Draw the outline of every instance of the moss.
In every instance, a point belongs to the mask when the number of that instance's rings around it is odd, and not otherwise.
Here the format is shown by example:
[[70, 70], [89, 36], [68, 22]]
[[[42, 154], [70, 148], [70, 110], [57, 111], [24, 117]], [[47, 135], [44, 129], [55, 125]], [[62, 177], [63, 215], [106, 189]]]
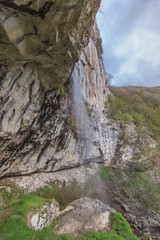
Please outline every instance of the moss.
[[99, 173], [101, 177], [103, 182], [106, 182], [110, 189], [111, 187], [115, 192], [117, 188], [117, 185], [122, 195], [124, 191], [126, 193], [131, 197], [131, 200], [136, 199], [136, 202], [140, 203], [142, 207], [153, 210], [158, 211], [160, 210], [160, 184], [153, 182], [149, 175], [147, 174], [146, 170], [147, 168], [142, 163], [138, 162], [134, 163], [130, 163], [123, 169], [108, 167], [102, 167]]
[[136, 237], [133, 233], [129, 224], [125, 218], [119, 213], [111, 213], [111, 221], [112, 231], [116, 233], [118, 235], [123, 237], [124, 239], [129, 240], [136, 240], [140, 239]]
[[[10, 205], [17, 200], [23, 197], [26, 193], [24, 190], [20, 189], [15, 186], [11, 185], [6, 185], [5, 188], [0, 189], [0, 199], [3, 199], [3, 205], [1, 202], [2, 206], [0, 204], [0, 210], [2, 210]], [[10, 190], [11, 191], [6, 191], [7, 186]]]
[[63, 96], [65, 95], [65, 89], [63, 85], [60, 87], [60, 95]]
[[107, 167], [103, 167], [101, 168], [99, 173], [103, 181], [108, 180], [114, 180], [118, 177], [122, 177], [123, 173], [123, 172], [122, 170], [118, 168]]
[[[46, 203], [50, 203], [53, 201], [50, 199], [46, 199], [41, 197], [37, 195], [32, 195], [24, 196], [22, 199], [15, 201], [12, 205], [12, 210], [10, 213], [9, 210], [7, 215], [1, 219], [0, 232], [0, 240], [20, 240], [18, 239], [28, 240], [84, 240], [131, 240], [130, 235], [134, 236], [133, 240], [137, 240], [137, 238], [133, 235], [128, 223], [120, 214], [116, 215], [115, 216], [115, 212], [111, 217], [111, 230], [107, 232], [90, 232], [87, 236], [83, 236], [76, 238], [65, 234], [59, 235], [54, 234], [52, 230], [53, 226], [58, 222], [63, 215], [56, 218], [50, 226], [45, 228], [41, 231], [37, 231], [28, 227], [26, 223], [26, 213], [29, 211], [33, 211], [41, 207]], [[62, 189], [68, 191], [68, 188], [64, 182]], [[76, 183], [72, 183], [72, 190], [77, 188]], [[58, 190], [60, 188], [52, 184], [52, 188]], [[123, 227], [122, 225], [126, 225]], [[46, 195], [46, 190], [45, 193]]]
[[63, 210], [68, 204], [81, 197], [82, 195], [82, 193], [79, 187], [76, 183], [77, 182], [71, 182], [70, 185], [67, 186], [65, 181], [60, 185], [61, 184], [57, 185], [55, 183], [51, 183], [50, 186], [51, 187], [44, 188], [35, 192], [34, 194], [38, 195], [44, 198], [48, 198], [52, 199], [53, 198], [58, 202], [60, 206], [60, 210]]

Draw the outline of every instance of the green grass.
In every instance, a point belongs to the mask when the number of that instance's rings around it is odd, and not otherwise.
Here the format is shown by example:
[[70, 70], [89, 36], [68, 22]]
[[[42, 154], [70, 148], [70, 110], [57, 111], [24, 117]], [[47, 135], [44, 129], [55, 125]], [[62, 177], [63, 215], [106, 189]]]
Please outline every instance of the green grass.
[[121, 178], [123, 174], [123, 171], [122, 170], [118, 168], [107, 167], [103, 167], [101, 168], [99, 173], [103, 181], [110, 180], [110, 181], [113, 180], [113, 181], [116, 180], [117, 177], [120, 177]]
[[123, 188], [129, 192], [134, 198], [138, 199], [139, 202], [148, 209], [152, 209], [156, 211], [159, 211], [160, 209], [160, 184], [156, 184], [152, 182], [150, 177], [144, 172], [139, 172], [141, 171], [136, 172], [132, 172], [126, 171], [126, 173], [128, 177], [128, 181], [124, 182], [123, 184]]
[[21, 198], [26, 194], [25, 191], [20, 189], [15, 186], [9, 185], [5, 186], [10, 188], [10, 192], [6, 191], [5, 188], [0, 189], [0, 199], [3, 199], [0, 206], [0, 210], [1, 210], [10, 205], [17, 200]]
[[123, 237], [123, 239], [130, 240], [137, 240], [140, 239], [136, 237], [133, 233], [128, 222], [127, 221], [120, 213], [112, 213], [111, 217], [111, 221], [112, 231]]
[[[109, 112], [108, 110], [108, 112], [111, 117], [112, 118], [122, 124], [126, 124], [135, 123], [137, 127], [140, 127], [145, 126], [147, 129], [152, 135], [152, 137], [158, 140], [159, 139], [160, 129], [160, 100], [159, 93], [160, 89], [155, 90], [157, 89], [150, 88], [146, 88], [126, 87], [110, 87], [111, 92], [115, 95], [108, 95]], [[146, 93], [148, 92], [148, 98], [146, 94]]]
[[21, 240], [19, 239], [28, 240], [84, 240], [138, 240], [137, 236], [134, 236], [130, 227], [127, 221], [121, 214], [117, 213], [112, 213], [111, 218], [111, 229], [107, 232], [97, 232], [93, 231], [88, 234], [88, 236], [83, 236], [76, 238], [65, 234], [59, 235], [55, 235], [52, 230], [53, 225], [57, 223], [60, 218], [58, 218], [49, 226], [40, 231], [37, 231], [28, 227], [26, 224], [26, 215], [27, 211], [36, 209], [38, 207], [42, 206], [46, 201], [46, 199], [41, 198], [37, 196], [28, 196], [14, 203], [14, 209], [12, 213], [5, 217], [1, 223], [0, 230], [0, 240]]
[[[2, 211], [7, 214], [0, 220], [0, 240], [21, 240], [19, 239], [28, 240], [128, 240], [132, 239], [135, 240], [139, 240], [133, 234], [128, 223], [125, 218], [119, 214], [113, 213], [111, 216], [111, 229], [107, 232], [97, 232], [91, 231], [87, 236], [83, 236], [76, 238], [65, 234], [59, 235], [55, 235], [52, 230], [53, 226], [57, 223], [62, 216], [56, 218], [50, 226], [46, 227], [42, 231], [37, 231], [28, 227], [27, 224], [27, 219], [26, 219], [28, 211], [33, 211], [38, 210], [44, 205], [52, 202], [53, 195], [58, 192], [58, 196], [60, 191], [65, 191], [70, 194], [70, 191], [64, 182], [61, 188], [56, 186], [55, 184], [51, 184], [52, 188], [45, 188], [37, 192], [37, 194], [46, 196], [48, 193], [47, 197], [51, 198], [51, 199], [46, 199], [46, 198], [31, 194], [23, 197], [21, 199], [17, 200]], [[77, 187], [76, 183], [72, 183], [71, 190], [77, 191]], [[61, 201], [61, 193], [59, 197]], [[130, 238], [131, 235], [134, 238]]]
[[137, 200], [144, 208], [151, 209], [156, 211], [160, 211], [160, 184], [157, 183], [157, 184], [153, 182], [147, 173], [145, 172], [146, 168], [142, 163], [138, 162], [134, 163], [131, 163], [123, 169], [114, 168], [108, 167], [102, 167], [100, 171], [100, 175], [102, 179], [102, 181], [106, 182], [113, 188], [118, 185], [119, 187], [119, 191], [122, 192], [124, 191], [128, 193], [128, 195]]
[[56, 184], [52, 183], [51, 182], [50, 187], [47, 187], [37, 191], [33, 194], [35, 194], [44, 198], [48, 198], [50, 199], [54, 198], [59, 204], [60, 206], [60, 210], [63, 210], [68, 204], [81, 197], [82, 195], [82, 193], [79, 187], [75, 182], [71, 182], [69, 186], [68, 187], [64, 181], [63, 184], [62, 184], [58, 186]]
[[[51, 235], [51, 229], [47, 229], [47, 228], [42, 231], [38, 232], [34, 230], [27, 227], [26, 222], [26, 215], [27, 211], [33, 211], [41, 207], [46, 203], [50, 203], [52, 201], [40, 197], [35, 195], [29, 196], [31, 195], [28, 195], [19, 200], [18, 200], [11, 205], [10, 208], [12, 208], [12, 212], [5, 217], [4, 218], [0, 224], [0, 240], [16, 240], [21, 239], [26, 240], [33, 239], [37, 239], [41, 240], [42, 239], [46, 240], [50, 238], [46, 237]], [[46, 233], [47, 230], [47, 235]]]
[[29, 195], [27, 196], [26, 196], [12, 204], [12, 206], [16, 208], [16, 209], [13, 213], [13, 214], [17, 214], [20, 215], [25, 216], [26, 211], [30, 210], [31, 211], [43, 206], [45, 203], [49, 203], [53, 202], [49, 199], [45, 199], [35, 195]]

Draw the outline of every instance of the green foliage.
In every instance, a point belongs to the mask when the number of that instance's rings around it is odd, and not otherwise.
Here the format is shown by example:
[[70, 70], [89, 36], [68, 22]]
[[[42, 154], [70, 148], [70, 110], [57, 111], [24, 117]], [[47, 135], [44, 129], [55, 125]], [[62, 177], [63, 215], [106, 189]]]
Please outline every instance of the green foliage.
[[112, 123], [108, 123], [105, 125], [110, 126], [112, 125]]
[[158, 138], [160, 134], [160, 88], [155, 88], [123, 87], [111, 87], [111, 92], [115, 95], [109, 95], [108, 98], [109, 108], [109, 112], [112, 118], [120, 122], [121, 123], [129, 123], [134, 122], [137, 126], [141, 126], [142, 124], [148, 128], [148, 130], [152, 132], [153, 136], [153, 137]]
[[132, 116], [124, 111], [126, 102], [127, 100], [127, 98], [119, 95], [117, 96], [109, 95], [108, 98], [109, 108], [110, 108], [109, 112], [113, 118], [121, 123], [131, 123], [133, 119], [132, 120]]
[[108, 102], [110, 106], [111, 114], [113, 114], [114, 116], [115, 113], [122, 112], [125, 106], [125, 99], [124, 97], [119, 95], [117, 96], [109, 95], [108, 98]]
[[123, 188], [125, 189], [135, 198], [148, 209], [154, 209], [155, 211], [159, 211], [160, 209], [160, 185], [152, 183], [152, 182], [149, 176], [144, 172], [139, 171], [139, 168], [138, 171], [134, 172], [128, 171], [126, 169], [126, 173], [128, 177], [128, 181], [124, 182], [123, 184]]
[[99, 173], [103, 181], [108, 180], [116, 180], [117, 177], [122, 177], [123, 173], [121, 169], [117, 168], [107, 167], [103, 167], [101, 168]]
[[[71, 236], [65, 234], [57, 235], [52, 231], [53, 226], [59, 221], [60, 217], [56, 218], [50, 226], [45, 228], [42, 230], [35, 230], [28, 227], [26, 223], [26, 215], [28, 211], [33, 211], [41, 207], [46, 203], [50, 203], [52, 199], [46, 199], [41, 197], [37, 195], [33, 195], [31, 194], [20, 199], [14, 202], [10, 207], [6, 209], [6, 215], [0, 221], [0, 240], [21, 240], [19, 239], [28, 240], [86, 240], [128, 240], [132, 239], [135, 240], [139, 240], [133, 234], [127, 221], [119, 214], [113, 213], [111, 216], [111, 229], [107, 232], [99, 232], [91, 231], [87, 236], [83, 236], [75, 238]], [[37, 192], [40, 196], [49, 193], [51, 198], [53, 193], [49, 191], [49, 188], [45, 188], [45, 190], [41, 190], [43, 193]], [[52, 188], [55, 190], [56, 194], [60, 187], [58, 187], [52, 183]], [[63, 190], [68, 191], [68, 188], [65, 183], [61, 186]], [[72, 190], [77, 188], [76, 183], [72, 183]], [[12, 211], [8, 211], [9, 208]], [[132, 238], [129, 237], [132, 236]]]
[[111, 219], [112, 231], [116, 232], [119, 235], [123, 237], [123, 239], [130, 240], [136, 240], [140, 239], [136, 237], [133, 233], [129, 224], [125, 218], [119, 213], [112, 213], [111, 215]]
[[65, 94], [65, 90], [63, 84], [60, 88], [60, 92], [61, 96], [64, 96]]
[[81, 197], [82, 194], [80, 189], [78, 185], [74, 182], [73, 182], [68, 186], [67, 187], [65, 182], [63, 182], [63, 184], [58, 186], [55, 184], [54, 183], [50, 184], [50, 187], [47, 187], [37, 191], [36, 192], [35, 194], [40, 196], [44, 198], [50, 198], [50, 199], [54, 198], [60, 205], [60, 210], [63, 210], [68, 204]]
[[136, 112], [132, 112], [132, 118], [135, 124], [137, 124], [137, 125], [143, 122], [143, 116], [140, 114]]
[[147, 173], [145, 172], [146, 168], [142, 163], [138, 162], [134, 163], [130, 163], [124, 170], [116, 168], [106, 167], [102, 167], [100, 171], [100, 175], [103, 181], [107, 182], [109, 181], [112, 186], [116, 186], [118, 185], [121, 190], [126, 192], [140, 203], [146, 208], [148, 209], [152, 209], [156, 211], [160, 211], [160, 184], [153, 183], [151, 179]]
[[6, 189], [5, 188], [1, 188], [0, 191], [0, 199], [3, 199], [2, 203], [1, 201], [0, 210], [1, 210], [5, 207], [9, 206], [10, 205], [17, 200], [23, 197], [25, 193], [26, 192], [20, 189], [15, 186], [10, 185], [6, 185], [6, 188], [7, 186], [10, 190], [11, 191], [6, 191]]
[[115, 119], [119, 121], [120, 123], [125, 124], [126, 123], [127, 124], [131, 124], [133, 120], [131, 115], [130, 114], [118, 112], [115, 116]]

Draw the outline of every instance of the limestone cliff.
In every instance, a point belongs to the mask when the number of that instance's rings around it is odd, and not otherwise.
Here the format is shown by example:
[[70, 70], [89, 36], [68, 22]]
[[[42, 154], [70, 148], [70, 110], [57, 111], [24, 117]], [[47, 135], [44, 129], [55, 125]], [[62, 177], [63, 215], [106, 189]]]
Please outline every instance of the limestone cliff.
[[[102, 58], [102, 50], [101, 41], [97, 27], [93, 25], [96, 12], [99, 6], [100, 1], [50, 1], [46, 3], [45, 1], [18, 1], [0, 1], [0, 15], [1, 25], [0, 32], [1, 36], [0, 45], [1, 50], [0, 113], [0, 176], [24, 175], [35, 172], [50, 172], [73, 167], [90, 162], [97, 162], [110, 161], [114, 155], [116, 149], [117, 137], [117, 132], [116, 125], [111, 127], [107, 125], [107, 120], [103, 114], [104, 104], [106, 100], [107, 91], [107, 83]], [[90, 147], [86, 149], [86, 137], [81, 135], [76, 124], [76, 116], [74, 115], [73, 78], [74, 74], [81, 86], [83, 95], [82, 98], [84, 102], [86, 110], [86, 116], [85, 116], [90, 134]], [[60, 85], [67, 81], [63, 87], [65, 94], [60, 91]], [[75, 63], [79, 57], [79, 62]]]
[[0, 28], [0, 60], [3, 67], [3, 76], [9, 72], [13, 82], [17, 74], [23, 74], [29, 70], [32, 76], [38, 79], [44, 89], [51, 89], [56, 87], [65, 82], [69, 75], [74, 64], [78, 59], [82, 48], [87, 44], [90, 30], [94, 22], [95, 16], [100, 4], [100, 0], [89, 1], [85, 0], [77, 1], [79, 0], [58, 0], [54, 1], [36, 0], [32, 1], [26, 0], [11, 0], [7, 1], [0, 1], [0, 19], [1, 23]]
[[[145, 237], [151, 233], [155, 239], [159, 239], [160, 216], [158, 212], [160, 208], [159, 203], [160, 196], [159, 187], [159, 145], [142, 121], [138, 128], [134, 118], [136, 114], [131, 117], [128, 113], [118, 108], [118, 100], [114, 106], [116, 99], [109, 91], [102, 56], [102, 48], [100, 34], [95, 22], [95, 16], [101, 0], [50, 0], [46, 1], [42, 0], [10, 0], [0, 2], [0, 139], [0, 220], [10, 215], [8, 222], [13, 222], [17, 219], [28, 222], [28, 226], [38, 229], [48, 226], [59, 213], [59, 205], [65, 207], [76, 199], [86, 196], [104, 201], [105, 205], [96, 200], [86, 198], [78, 200], [67, 207], [67, 215], [62, 218], [58, 225], [54, 227], [53, 231], [59, 233], [73, 233], [75, 228], [84, 232], [84, 229], [108, 229], [109, 217], [110, 212], [117, 211], [123, 213], [138, 236]], [[29, 196], [21, 200], [28, 204], [27, 215], [23, 216], [19, 214], [19, 202], [15, 201], [29, 194]], [[12, 213], [11, 203], [16, 203], [17, 212]], [[4, 237], [4, 232], [0, 221], [0, 239]], [[130, 230], [130, 239], [136, 239]], [[81, 221], [76, 226], [77, 215]], [[71, 221], [68, 226], [68, 216]], [[24, 224], [19, 225], [24, 229]], [[45, 199], [39, 199], [40, 195]], [[123, 233], [126, 239], [126, 232]], [[117, 233], [119, 238], [119, 228]], [[126, 110], [130, 109], [127, 105]], [[7, 227], [7, 236], [9, 227]]]

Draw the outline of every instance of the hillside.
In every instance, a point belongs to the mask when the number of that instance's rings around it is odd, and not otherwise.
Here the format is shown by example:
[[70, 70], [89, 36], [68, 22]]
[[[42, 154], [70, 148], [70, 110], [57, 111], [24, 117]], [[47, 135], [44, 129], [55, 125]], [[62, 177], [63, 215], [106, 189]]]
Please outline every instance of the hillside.
[[128, 123], [128, 124], [132, 122], [136, 124], [137, 128], [141, 129], [142, 126], [146, 126], [147, 130], [151, 132], [152, 137], [158, 139], [160, 135], [160, 87], [149, 88], [145, 87], [116, 87], [110, 86], [110, 89], [114, 96], [110, 95], [109, 98], [110, 113], [111, 117], [121, 123]]
[[133, 87], [116, 87], [110, 86], [111, 93], [108, 97], [108, 100], [106, 106], [106, 113], [110, 120], [111, 127], [115, 121], [119, 126], [119, 141], [115, 156], [110, 167], [105, 167], [100, 171], [106, 184], [110, 205], [125, 215], [135, 231], [140, 237], [142, 232], [150, 232], [147, 239], [159, 239], [160, 213], [160, 150], [159, 139], [160, 141], [160, 87], [151, 88]]
[[142, 238], [146, 240], [160, 239], [160, 162], [159, 139], [160, 128], [159, 123], [159, 87], [154, 90], [138, 88], [113, 88], [109, 90], [107, 77], [104, 69], [102, 43], [99, 31], [95, 21], [96, 14], [100, 6], [101, 0], [20, 0], [0, 1], [0, 164], [0, 240], [138, 240]]

